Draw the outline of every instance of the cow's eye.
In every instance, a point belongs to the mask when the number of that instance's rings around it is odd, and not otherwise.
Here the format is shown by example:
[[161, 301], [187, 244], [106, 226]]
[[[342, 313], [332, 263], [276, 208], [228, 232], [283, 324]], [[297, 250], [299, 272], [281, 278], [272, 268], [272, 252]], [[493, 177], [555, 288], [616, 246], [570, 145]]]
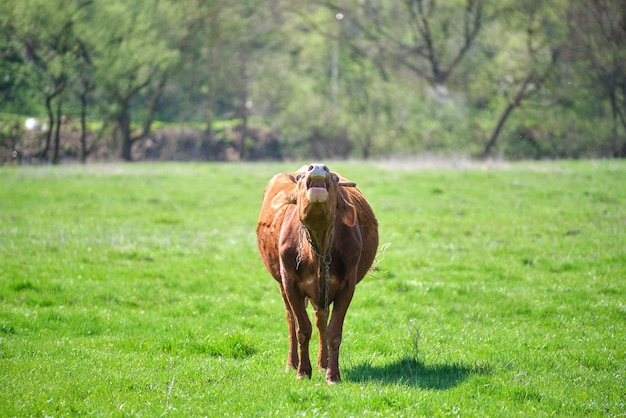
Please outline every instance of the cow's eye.
[[324, 165], [323, 168], [325, 172], [329, 172], [329, 171], [328, 167]]

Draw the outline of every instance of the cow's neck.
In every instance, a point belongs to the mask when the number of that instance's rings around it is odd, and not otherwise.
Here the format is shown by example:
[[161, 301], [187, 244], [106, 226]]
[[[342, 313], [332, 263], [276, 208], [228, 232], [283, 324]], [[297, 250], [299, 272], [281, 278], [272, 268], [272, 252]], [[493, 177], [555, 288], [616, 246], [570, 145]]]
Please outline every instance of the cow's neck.
[[314, 254], [321, 258], [325, 257], [329, 254], [332, 243], [334, 224], [332, 223], [324, 228], [320, 228], [312, 229], [303, 224], [302, 227], [305, 233], [307, 241], [308, 241]]

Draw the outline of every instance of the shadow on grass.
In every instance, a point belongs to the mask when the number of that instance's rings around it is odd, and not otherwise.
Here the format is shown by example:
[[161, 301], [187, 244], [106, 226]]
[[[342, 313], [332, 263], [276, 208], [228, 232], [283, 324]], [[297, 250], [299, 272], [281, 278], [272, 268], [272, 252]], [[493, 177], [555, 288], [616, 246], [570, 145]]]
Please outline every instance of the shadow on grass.
[[412, 358], [406, 357], [383, 365], [373, 365], [368, 362], [358, 365], [345, 368], [342, 376], [345, 381], [357, 382], [378, 382], [384, 384], [400, 384], [419, 387], [425, 389], [446, 390], [459, 385], [472, 374], [482, 374], [487, 371], [476, 366], [472, 367], [460, 364], [425, 364]]

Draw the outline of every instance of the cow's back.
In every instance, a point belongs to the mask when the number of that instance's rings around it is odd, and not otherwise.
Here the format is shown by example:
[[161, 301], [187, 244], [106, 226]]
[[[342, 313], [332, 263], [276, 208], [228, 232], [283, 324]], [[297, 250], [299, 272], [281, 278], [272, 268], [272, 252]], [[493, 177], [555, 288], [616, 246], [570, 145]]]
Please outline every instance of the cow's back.
[[287, 173], [278, 173], [268, 183], [265, 189], [257, 226], [257, 239], [259, 251], [263, 262], [270, 273], [276, 280], [280, 281], [280, 266], [278, 244], [281, 228], [288, 205], [272, 206], [273, 199], [281, 192], [287, 193], [294, 188], [294, 184]]

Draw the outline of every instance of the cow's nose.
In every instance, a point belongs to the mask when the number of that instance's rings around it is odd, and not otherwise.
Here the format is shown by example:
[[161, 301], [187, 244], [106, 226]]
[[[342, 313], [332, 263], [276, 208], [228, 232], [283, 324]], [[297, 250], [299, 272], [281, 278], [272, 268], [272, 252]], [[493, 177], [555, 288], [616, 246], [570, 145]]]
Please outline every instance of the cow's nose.
[[320, 164], [312, 164], [308, 167], [308, 171], [310, 172], [311, 177], [325, 177], [328, 172], [329, 172], [328, 168], [324, 165]]

